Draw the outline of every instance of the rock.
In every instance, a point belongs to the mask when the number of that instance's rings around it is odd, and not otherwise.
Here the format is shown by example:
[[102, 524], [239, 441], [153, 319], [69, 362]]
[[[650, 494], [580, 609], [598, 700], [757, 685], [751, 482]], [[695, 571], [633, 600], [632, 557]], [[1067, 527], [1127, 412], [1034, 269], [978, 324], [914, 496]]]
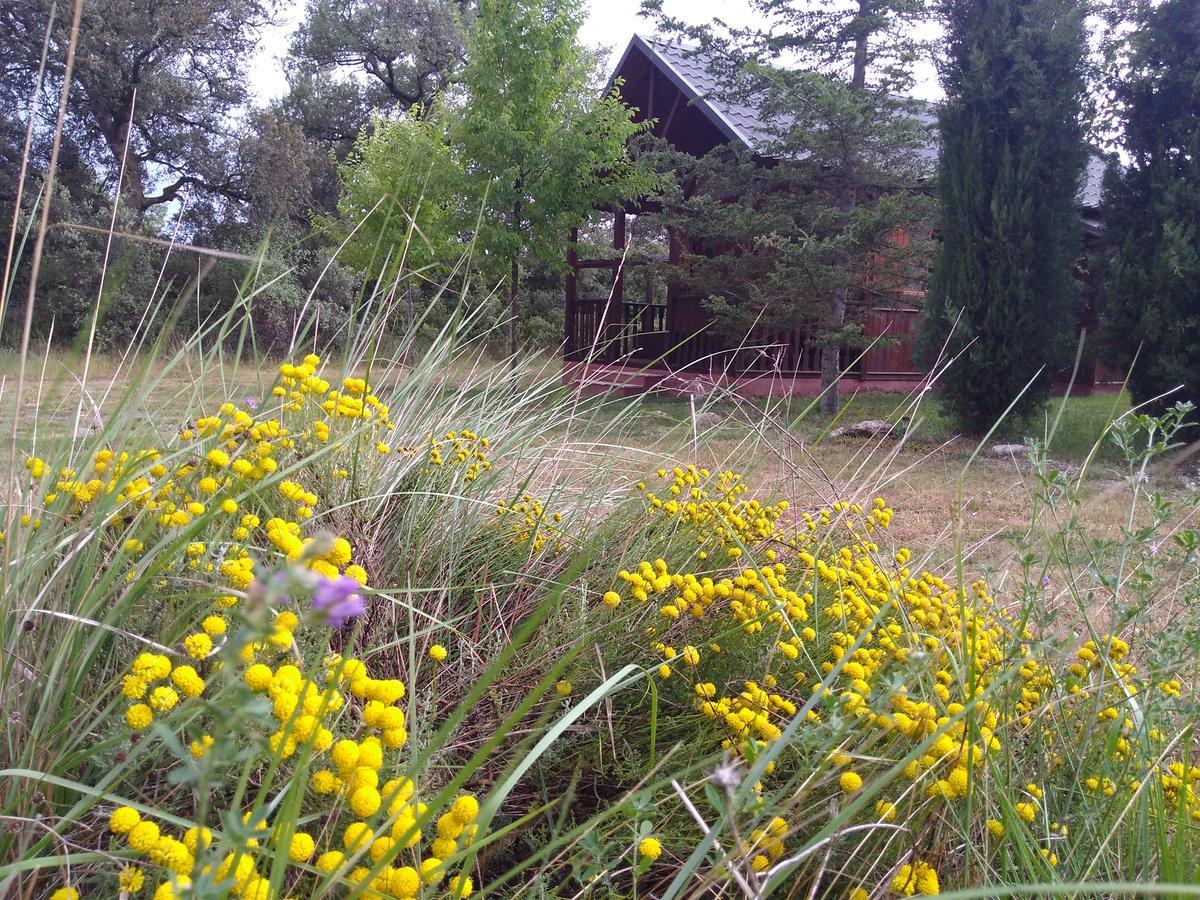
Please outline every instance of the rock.
[[1006, 444], [998, 444], [991, 447], [989, 451], [990, 455], [998, 457], [1018, 457], [1027, 458], [1033, 449], [1027, 445], [1016, 443], [1008, 443]]
[[835, 429], [829, 434], [833, 438], [849, 437], [854, 438], [866, 438], [888, 436], [892, 431], [892, 427], [889, 423], [879, 420], [864, 420], [852, 425], [844, 426]]

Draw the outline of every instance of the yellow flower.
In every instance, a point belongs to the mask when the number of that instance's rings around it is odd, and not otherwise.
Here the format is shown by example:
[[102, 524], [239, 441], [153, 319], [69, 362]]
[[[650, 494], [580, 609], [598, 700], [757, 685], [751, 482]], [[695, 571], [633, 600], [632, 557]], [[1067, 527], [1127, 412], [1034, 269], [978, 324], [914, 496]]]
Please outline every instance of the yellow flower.
[[439, 644], [433, 644], [429, 650], [429, 656], [437, 662], [442, 662], [447, 658], [448, 652], [446, 648]]
[[247, 668], [243, 675], [243, 678], [248, 686], [255, 691], [263, 691], [270, 687], [274, 676], [270, 668], [264, 664], [258, 663]]
[[444, 867], [441, 859], [434, 857], [429, 857], [422, 860], [420, 872], [420, 878], [423, 884], [435, 884], [441, 880], [445, 874]]
[[288, 851], [288, 857], [293, 862], [304, 862], [311, 858], [315, 850], [315, 842], [312, 836], [304, 832], [295, 832], [290, 841]]
[[191, 879], [186, 876], [177, 875], [170, 881], [164, 882], [154, 891], [153, 900], [176, 900], [177, 897], [182, 897], [187, 895], [187, 889], [191, 887]]
[[204, 735], [190, 743], [190, 751], [194, 758], [198, 759], [204, 756], [210, 750], [214, 743], [214, 738], [209, 735]]
[[143, 820], [131, 829], [127, 836], [128, 842], [133, 849], [141, 853], [148, 853], [157, 843], [160, 836], [160, 830], [156, 823], [149, 821]]
[[122, 692], [127, 698], [136, 700], [144, 697], [149, 685], [146, 680], [136, 675], [131, 674], [124, 676], [122, 684]]
[[147, 728], [153, 720], [153, 713], [150, 707], [142, 703], [137, 703], [132, 706], [126, 711], [125, 720], [129, 727], [134, 730], [141, 730]]
[[337, 776], [328, 769], [318, 769], [317, 772], [312, 773], [312, 790], [318, 793], [334, 793], [337, 789]]
[[361, 818], [368, 818], [378, 810], [381, 804], [381, 796], [375, 788], [368, 786], [363, 786], [355, 790], [351, 795], [349, 800], [350, 806], [354, 813]]
[[355, 852], [368, 846], [374, 839], [374, 831], [364, 822], [353, 822], [345, 828], [343, 835], [343, 844], [348, 851]]
[[118, 876], [118, 886], [120, 891], [131, 893], [136, 893], [140, 891], [144, 884], [144, 872], [139, 868], [131, 866], [126, 866], [119, 871]]
[[859, 790], [862, 786], [863, 782], [861, 776], [853, 771], [846, 771], [839, 777], [839, 784], [843, 792], [850, 794]]
[[215, 448], [208, 451], [205, 457], [206, 461], [211, 465], [217, 467], [224, 467], [228, 466], [230, 460], [229, 455], [220, 449]]
[[603, 595], [602, 600], [605, 605], [610, 608], [615, 608], [621, 603], [621, 597], [616, 591], [608, 591]]
[[118, 808], [110, 815], [109, 826], [110, 830], [116, 834], [126, 834], [139, 824], [141, 820], [140, 814], [130, 806], [123, 806]]
[[169, 687], [162, 686], [154, 689], [151, 693], [149, 703], [153, 710], [159, 712], [166, 712], [172, 709], [178, 702], [179, 698], [177, 692]]
[[994, 838], [999, 839], [1003, 837], [1005, 833], [1005, 829], [1003, 824], [1000, 820], [994, 819], [989, 819], [987, 822], [987, 829], [990, 835]]
[[455, 800], [451, 808], [450, 813], [454, 819], [464, 826], [469, 824], [475, 819], [479, 811], [479, 804], [475, 797], [468, 794], [459, 797]]
[[660, 840], [655, 837], [646, 837], [641, 839], [638, 845], [638, 851], [639, 855], [652, 861], [658, 858], [662, 853], [662, 846]]
[[891, 884], [891, 889], [895, 892], [904, 896], [925, 895], [936, 895], [940, 893], [937, 875], [935, 870], [925, 862], [918, 860], [911, 864], [906, 864], [901, 867]]
[[321, 854], [316, 861], [315, 866], [319, 871], [326, 873], [330, 873], [335, 871], [342, 866], [344, 855], [341, 851], [326, 851]]
[[187, 652], [192, 658], [199, 659], [206, 657], [211, 653], [213, 645], [210, 637], [202, 631], [188, 636], [184, 641], [184, 645]]
[[50, 896], [50, 900], [79, 900], [80, 894], [78, 890], [70, 886], [56, 889]]
[[559, 680], [555, 685], [555, 691], [559, 696], [566, 697], [572, 693], [573, 687], [569, 681], [565, 680]]
[[394, 896], [400, 898], [415, 898], [420, 890], [421, 886], [421, 878], [416, 869], [411, 866], [404, 866], [394, 870], [388, 881], [388, 891]]

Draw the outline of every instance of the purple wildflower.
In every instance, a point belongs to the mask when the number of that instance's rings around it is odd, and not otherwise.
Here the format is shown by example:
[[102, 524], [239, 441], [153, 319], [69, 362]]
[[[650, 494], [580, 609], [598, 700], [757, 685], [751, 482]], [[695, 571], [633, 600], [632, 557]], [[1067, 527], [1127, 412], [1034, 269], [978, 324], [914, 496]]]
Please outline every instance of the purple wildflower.
[[259, 403], [257, 399], [253, 396], [248, 396], [244, 398], [244, 404], [247, 409], [251, 411], [257, 410]]
[[334, 628], [340, 628], [347, 620], [362, 615], [365, 611], [365, 602], [359, 593], [360, 587], [358, 582], [348, 576], [342, 575], [334, 579], [322, 579], [316, 589], [313, 599], [313, 610], [324, 612], [330, 625]]
[[1049, 588], [1051, 581], [1049, 576], [1044, 576], [1042, 582], [1043, 587]]

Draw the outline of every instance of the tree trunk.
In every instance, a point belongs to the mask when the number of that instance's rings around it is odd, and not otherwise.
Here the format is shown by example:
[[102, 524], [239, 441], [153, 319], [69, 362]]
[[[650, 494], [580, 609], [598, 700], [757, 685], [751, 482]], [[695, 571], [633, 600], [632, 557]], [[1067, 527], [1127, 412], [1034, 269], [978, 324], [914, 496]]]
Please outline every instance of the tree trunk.
[[[822, 348], [820, 385], [822, 390], [820, 409], [822, 413], [831, 416], [836, 414], [840, 406], [838, 379], [841, 373], [840, 361], [841, 341]], [[854, 54], [851, 87], [855, 93], [865, 90], [871, 7], [871, 0], [859, 0], [857, 18], [853, 24], [857, 29]], [[834, 330], [839, 332], [845, 322], [849, 288], [849, 257], [840, 262], [844, 275], [842, 284], [831, 295], [829, 325]], [[857, 205], [857, 188], [855, 158], [852, 150], [844, 161], [845, 173], [841, 199], [839, 205], [844, 228], [846, 221]]]
[[518, 345], [518, 339], [517, 318], [519, 310], [519, 261], [514, 259], [511, 265], [510, 278], [509, 319], [509, 351], [512, 363], [515, 367]]
[[[828, 416], [834, 416], [840, 408], [839, 381], [841, 370], [840, 352], [841, 344], [840, 340], [825, 346], [822, 350], [820, 379], [821, 395], [819, 408], [822, 413]], [[845, 321], [848, 288], [844, 284], [833, 291], [830, 301], [830, 326], [836, 329], [841, 327]]]
[[524, 186], [524, 176], [523, 172], [517, 177], [516, 186], [518, 199], [514, 201], [511, 224], [515, 235], [517, 237], [515, 254], [511, 263], [510, 275], [509, 320], [509, 343], [510, 363], [515, 369], [518, 344], [518, 336], [517, 319], [519, 311], [519, 294], [521, 227], [522, 204], [519, 198]]

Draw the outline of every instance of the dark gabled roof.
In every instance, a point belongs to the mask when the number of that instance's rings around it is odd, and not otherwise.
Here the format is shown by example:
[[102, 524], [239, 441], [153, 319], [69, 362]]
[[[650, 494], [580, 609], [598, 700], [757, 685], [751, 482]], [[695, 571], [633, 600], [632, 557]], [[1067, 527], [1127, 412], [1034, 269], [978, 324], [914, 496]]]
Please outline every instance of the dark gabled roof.
[[759, 109], [750, 102], [733, 102], [720, 94], [721, 83], [711, 64], [697, 48], [681, 43], [635, 35], [630, 46], [640, 43], [648, 55], [652, 55], [663, 63], [666, 72], [695, 104], [703, 109], [730, 138], [745, 149], [757, 151], [771, 140], [772, 134]]
[[[607, 90], [611, 91], [616, 79], [625, 68], [632, 54], [640, 53], [676, 86], [688, 101], [696, 108], [733, 144], [743, 149], [760, 152], [772, 142], [774, 134], [761, 109], [751, 97], [745, 100], [732, 100], [724, 94], [722, 80], [715, 65], [698, 47], [681, 42], [634, 34], [610, 77]], [[1090, 152], [1077, 197], [1083, 209], [1099, 209], [1105, 160], [1097, 154]], [[932, 133], [936, 127], [936, 112], [931, 105], [927, 110], [913, 114]], [[932, 138], [919, 153], [924, 161], [932, 163], [938, 158], [937, 138]]]

